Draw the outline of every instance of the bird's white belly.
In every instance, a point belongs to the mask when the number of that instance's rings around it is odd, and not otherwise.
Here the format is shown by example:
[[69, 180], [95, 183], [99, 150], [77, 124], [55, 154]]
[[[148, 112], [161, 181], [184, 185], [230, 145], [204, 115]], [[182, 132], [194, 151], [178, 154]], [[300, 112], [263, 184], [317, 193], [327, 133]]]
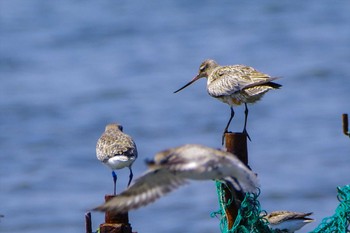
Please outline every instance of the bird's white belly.
[[109, 159], [104, 163], [109, 167], [114, 170], [119, 169], [120, 169], [131, 166], [135, 159], [135, 157], [129, 157], [121, 155], [120, 156], [116, 156]]
[[283, 230], [287, 229], [289, 233], [290, 232], [293, 232], [298, 230], [306, 224], [307, 222], [302, 221], [304, 220], [297, 219], [295, 220], [288, 220], [275, 225], [271, 224], [270, 225], [269, 224], [270, 228], [275, 229]]

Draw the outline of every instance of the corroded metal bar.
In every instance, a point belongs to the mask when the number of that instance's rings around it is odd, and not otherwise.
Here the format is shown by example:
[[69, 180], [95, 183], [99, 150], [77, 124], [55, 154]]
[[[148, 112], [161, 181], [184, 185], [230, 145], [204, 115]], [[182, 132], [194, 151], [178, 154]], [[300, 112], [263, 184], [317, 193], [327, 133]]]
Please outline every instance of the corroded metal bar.
[[[247, 137], [245, 133], [225, 133], [225, 146], [227, 151], [235, 154], [246, 166], [248, 163], [248, 156], [247, 141]], [[234, 192], [226, 186], [224, 186], [225, 200], [231, 200], [230, 204], [226, 207], [225, 211], [228, 225], [228, 230], [231, 229], [234, 223], [237, 216], [240, 205], [244, 198], [244, 193], [240, 192]]]
[[[105, 211], [105, 223], [101, 224], [100, 225], [100, 233], [132, 233], [132, 228], [129, 222], [128, 213], [117, 213], [109, 211]], [[106, 202], [116, 196], [114, 195], [105, 195], [105, 200]]]
[[343, 133], [348, 136], [350, 136], [349, 128], [348, 123], [348, 114], [342, 114], [343, 129]]
[[86, 233], [92, 233], [92, 225], [91, 216], [91, 212], [87, 212], [85, 215], [85, 219]]

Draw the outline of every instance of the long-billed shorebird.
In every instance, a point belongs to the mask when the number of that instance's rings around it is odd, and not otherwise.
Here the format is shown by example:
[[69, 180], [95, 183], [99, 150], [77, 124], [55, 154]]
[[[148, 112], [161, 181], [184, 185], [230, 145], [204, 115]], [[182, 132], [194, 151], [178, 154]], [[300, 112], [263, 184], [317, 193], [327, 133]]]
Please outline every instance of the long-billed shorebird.
[[133, 174], [131, 166], [136, 159], [138, 155], [136, 145], [132, 138], [128, 135], [123, 132], [123, 128], [121, 125], [113, 123], [114, 124], [108, 124], [105, 128], [105, 132], [101, 136], [97, 142], [96, 149], [96, 154], [98, 159], [106, 165], [112, 169], [112, 173], [114, 185], [114, 195], [116, 195], [116, 186], [117, 176], [114, 170], [120, 169], [128, 167], [130, 171], [128, 186], [129, 186], [133, 178]]
[[104, 204], [94, 209], [101, 211], [126, 212], [132, 209], [135, 209], [148, 204], [152, 202], [182, 185], [186, 184], [188, 180], [220, 180], [224, 182], [229, 182], [236, 189], [246, 192], [257, 192], [258, 180], [256, 175], [249, 169], [234, 155], [228, 152], [217, 150], [205, 146], [193, 144], [188, 144], [178, 147], [169, 149], [156, 154], [153, 160], [148, 161], [149, 170], [135, 181], [129, 188]]
[[312, 214], [312, 212], [308, 213], [295, 212], [289, 211], [275, 211], [270, 213], [263, 217], [264, 218], [269, 222], [269, 227], [274, 230], [278, 230], [282, 232], [291, 233], [292, 233], [300, 229], [305, 225], [314, 221], [314, 219], [307, 217]]
[[254, 103], [261, 99], [266, 92], [272, 89], [277, 89], [281, 87], [281, 85], [273, 82], [272, 81], [276, 79], [258, 71], [251, 67], [243, 65], [239, 65], [219, 66], [214, 60], [208, 59], [203, 62], [200, 66], [199, 71], [197, 76], [184, 86], [173, 93], [178, 92], [185, 88], [199, 79], [205, 77], [207, 78], [207, 90], [209, 95], [229, 105], [231, 110], [231, 114], [228, 122], [224, 130], [222, 138], [222, 144], [225, 135], [228, 131], [229, 126], [234, 115], [233, 106], [238, 105], [245, 104], [245, 119], [243, 131], [248, 137], [250, 139], [246, 129], [248, 113], [247, 103]]

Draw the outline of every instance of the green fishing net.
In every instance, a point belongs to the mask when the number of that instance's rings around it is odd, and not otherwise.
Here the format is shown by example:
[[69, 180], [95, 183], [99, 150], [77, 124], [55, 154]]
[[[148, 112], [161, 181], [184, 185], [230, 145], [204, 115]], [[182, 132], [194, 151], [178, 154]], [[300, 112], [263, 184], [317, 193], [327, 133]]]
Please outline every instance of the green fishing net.
[[[219, 217], [221, 233], [276, 233], [277, 231], [273, 230], [268, 227], [268, 222], [263, 217], [267, 213], [261, 209], [258, 199], [259, 194], [246, 193], [243, 201], [242, 202], [235, 221], [231, 229], [228, 229], [228, 225], [225, 213], [226, 207], [232, 203], [233, 198], [225, 200], [225, 194], [224, 183], [217, 181], [216, 184], [220, 209], [210, 214], [213, 217]], [[350, 213], [350, 184], [343, 187], [338, 187], [338, 196], [339, 204], [333, 216], [324, 218], [319, 226], [310, 233], [349, 233]]]

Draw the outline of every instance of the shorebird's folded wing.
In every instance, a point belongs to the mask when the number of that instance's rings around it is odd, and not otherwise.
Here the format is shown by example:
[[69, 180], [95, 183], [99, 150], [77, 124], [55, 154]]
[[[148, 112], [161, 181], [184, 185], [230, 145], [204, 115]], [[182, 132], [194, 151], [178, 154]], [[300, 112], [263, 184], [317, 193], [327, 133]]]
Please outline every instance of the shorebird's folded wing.
[[237, 65], [235, 69], [226, 69], [218, 70], [217, 76], [221, 76], [212, 82], [210, 86], [208, 86], [208, 91], [210, 95], [215, 97], [226, 96], [242, 91], [242, 90], [256, 86], [262, 85], [266, 83], [271, 82], [277, 78], [271, 78], [269, 75], [261, 73], [250, 67], [245, 66], [241, 65]]
[[216, 97], [227, 96], [240, 91], [244, 88], [243, 87], [238, 81], [239, 77], [234, 75], [226, 75], [222, 77], [219, 77], [221, 78], [215, 80], [209, 85], [207, 87], [208, 92], [211, 96]]
[[178, 177], [171, 173], [167, 170], [163, 169], [159, 169], [157, 170], [153, 170], [146, 173], [142, 176], [137, 179], [134, 184], [129, 187], [129, 188], [110, 200], [104, 204], [95, 208], [94, 210], [103, 211], [111, 211], [119, 213], [127, 212], [132, 209], [136, 209], [142, 206], [149, 204], [153, 202], [167, 193], [188, 182], [183, 179]]

